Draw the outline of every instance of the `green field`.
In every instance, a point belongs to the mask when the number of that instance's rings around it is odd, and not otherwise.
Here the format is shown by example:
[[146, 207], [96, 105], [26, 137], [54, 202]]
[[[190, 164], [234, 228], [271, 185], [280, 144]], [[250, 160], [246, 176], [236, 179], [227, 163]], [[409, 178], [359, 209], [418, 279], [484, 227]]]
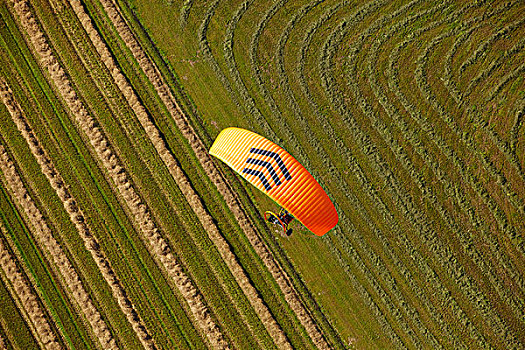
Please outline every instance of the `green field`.
[[[522, 349], [525, 345], [525, 6], [522, 1], [402, 1], [276, 0], [272, 1], [120, 0], [8, 0], [0, 4], [0, 348], [147, 349], [203, 348], [282, 349]], [[250, 129], [279, 144], [300, 161], [325, 189], [339, 213], [339, 225], [320, 238], [294, 220], [290, 237], [263, 221], [264, 210], [278, 211], [276, 204], [206, 152], [222, 129], [232, 126]]]

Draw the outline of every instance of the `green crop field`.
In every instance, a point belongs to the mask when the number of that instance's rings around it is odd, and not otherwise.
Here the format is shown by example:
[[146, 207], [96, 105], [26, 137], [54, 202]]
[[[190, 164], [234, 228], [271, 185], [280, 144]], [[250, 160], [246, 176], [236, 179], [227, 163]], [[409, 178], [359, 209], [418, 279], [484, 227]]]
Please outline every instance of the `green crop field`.
[[[524, 1], [246, 0], [7, 0], [0, 3], [0, 349], [524, 349], [525, 343], [525, 6]], [[220, 130], [233, 126], [251, 130], [281, 145], [312, 173], [333, 201], [339, 215], [339, 225], [320, 238], [294, 220], [290, 237], [264, 220], [263, 212], [278, 209], [275, 203], [207, 152]]]

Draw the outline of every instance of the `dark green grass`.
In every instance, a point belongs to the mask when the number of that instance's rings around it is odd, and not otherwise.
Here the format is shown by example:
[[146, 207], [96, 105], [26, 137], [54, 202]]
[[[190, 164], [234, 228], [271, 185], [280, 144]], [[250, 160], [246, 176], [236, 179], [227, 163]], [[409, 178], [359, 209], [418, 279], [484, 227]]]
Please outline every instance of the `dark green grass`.
[[[249, 68], [249, 51], [247, 47], [258, 19], [271, 4], [264, 2], [257, 2], [247, 10], [234, 33], [233, 57], [235, 66], [225, 58], [224, 43], [228, 25], [242, 2], [221, 3], [217, 7], [208, 28], [208, 42], [218, 66], [222, 69], [235, 94], [240, 95], [234, 74], [229, 74], [232, 68], [239, 70], [243, 83], [268, 122], [278, 138], [284, 139], [283, 146], [303, 160], [305, 150], [313, 171], [319, 175], [343, 212], [350, 218], [360, 234], [354, 238], [346, 227], [341, 227], [371, 274], [369, 278], [360, 280], [386, 315], [387, 320], [403, 338], [407, 346], [411, 341], [407, 336], [407, 329], [402, 330], [400, 320], [405, 319], [411, 329], [418, 329], [408, 314], [403, 314], [401, 319], [396, 319], [388, 301], [384, 304], [377, 292], [383, 291], [400, 306], [403, 298], [416, 309], [425, 325], [438, 337], [440, 333], [440, 322], [444, 322], [454, 329], [453, 339], [462, 339], [466, 334], [455, 320], [469, 317], [492, 344], [502, 344], [513, 337], [503, 340], [500, 333], [489, 326], [493, 320], [484, 312], [502, 313], [506, 302], [491, 297], [495, 292], [487, 281], [487, 271], [478, 267], [470, 252], [463, 252], [461, 230], [477, 230], [468, 217], [465, 205], [456, 204], [425, 162], [409, 143], [405, 135], [390, 124], [395, 124], [384, 113], [368, 80], [367, 55], [376, 33], [366, 40], [362, 55], [357, 55], [358, 77], [346, 77], [347, 72], [337, 59], [345, 57], [360, 31], [365, 30], [376, 19], [397, 9], [399, 5], [392, 4], [372, 13], [352, 28], [343, 44], [335, 48], [333, 75], [338, 89], [342, 90], [359, 132], [367, 136], [377, 150], [371, 153], [363, 149], [350, 134], [346, 122], [333, 106], [328, 93], [320, 84], [323, 78], [319, 70], [319, 50], [324, 44], [327, 37], [340, 21], [352, 13], [352, 5], [337, 13], [314, 35], [307, 57], [305, 73], [310, 76], [308, 84], [320, 110], [316, 112], [328, 119], [344, 142], [371, 184], [373, 192], [363, 191], [350, 170], [348, 159], [337, 151], [331, 138], [314, 117], [306, 100], [299, 99], [299, 104], [319, 141], [324, 144], [333, 162], [356, 197], [357, 202], [339, 195], [341, 191], [339, 183], [328, 181], [330, 177], [323, 167], [323, 161], [312, 154], [311, 141], [304, 137], [290, 104], [286, 102], [282, 90], [273, 90], [272, 81], [279, 81], [275, 55], [279, 35], [298, 4], [283, 7], [270, 22], [261, 40], [258, 52], [260, 61], [270, 72], [262, 75], [282, 113], [282, 118], [268, 113], [266, 102], [261, 97]], [[237, 113], [225, 116], [220, 113], [221, 103], [214, 100], [221, 89], [221, 81], [217, 78], [217, 85], [204, 84], [213, 70], [211, 65], [196, 63], [190, 64], [187, 60], [198, 55], [196, 33], [209, 5], [193, 2], [182, 31], [175, 22], [181, 4], [160, 3], [155, 5], [134, 1], [133, 5], [140, 19], [169, 61], [177, 75], [187, 77], [180, 80], [194, 100], [209, 134], [216, 135], [217, 131], [210, 123], [219, 119], [218, 129], [233, 125], [245, 126], [256, 131], [268, 133], [247, 111], [247, 105], [241, 98], [240, 118], [236, 118]], [[412, 92], [419, 97], [410, 101], [436, 123], [436, 130], [442, 132], [448, 144], [459, 151], [462, 158], [471, 163], [470, 149], [455, 141], [448, 129], [447, 123], [431, 114], [414, 85], [414, 67], [417, 56], [433, 38], [446, 28], [438, 26], [424, 35], [410, 51], [406, 50], [401, 72], [402, 90]], [[431, 186], [435, 197], [424, 197], [424, 187], [418, 188], [417, 179], [404, 167], [406, 163], [395, 148], [389, 150], [390, 141], [364, 112], [358, 102], [354, 102], [345, 80], [355, 78], [363, 100], [370, 104], [371, 111], [385, 121], [396, 143], [408, 152], [409, 158], [426, 179], [424, 186]], [[284, 50], [285, 70], [289, 76], [292, 91], [301, 96], [293, 72], [301, 62], [294, 62], [304, 28], [315, 21], [323, 11], [318, 10], [298, 23]], [[308, 282], [314, 283], [317, 265], [305, 254], [299, 254], [298, 243], [293, 237], [281, 245]], [[456, 307], [448, 310], [442, 298], [434, 296], [427, 276], [428, 268], [432, 269], [443, 283], [438, 289], [452, 292], [464, 314]], [[444, 164], [442, 169], [453, 183], [457, 179], [464, 182], [468, 200], [475, 202], [480, 190], [469, 189], [473, 182], [461, 179], [455, 164]], [[423, 146], [441, 163], [445, 158], [429, 136], [422, 133]], [[395, 290], [389, 287], [388, 276], [374, 261], [374, 253], [387, 266], [390, 275], [399, 286], [401, 299], [397, 299]], [[381, 48], [382, 61], [377, 66], [379, 73], [386, 69], [386, 59], [394, 42]], [[407, 32], [419, 30], [432, 22], [432, 17], [425, 17], [414, 23]], [[282, 124], [289, 126], [301, 144], [290, 143], [281, 128]], [[345, 338], [355, 334], [352, 324], [344, 323], [337, 328]], [[451, 276], [453, 269], [466, 271], [470, 286]], [[477, 305], [472, 299], [480, 287], [484, 300], [491, 300], [492, 305], [484, 304]], [[441, 260], [447, 255], [457, 257], [459, 264], [452, 269]], [[372, 342], [362, 341], [374, 339], [367, 331], [373, 328], [365, 327], [358, 340], [369, 346]], [[504, 323], [516, 336], [523, 325], [516, 327], [511, 317]], [[503, 236], [497, 239], [509, 243], [510, 257], [520, 256], [514, 245]], [[496, 215], [497, 211], [477, 209], [479, 219]], [[268, 204], [257, 193], [253, 197], [264, 209]], [[407, 11], [412, 15], [433, 4], [424, 3], [421, 7]], [[323, 306], [332, 296], [315, 296]], [[381, 230], [388, 241], [381, 241], [373, 230]], [[420, 255], [417, 259], [407, 255], [415, 247]], [[508, 223], [521, 232], [521, 225], [514, 219]], [[434, 246], [428, 232], [438, 237], [439, 246]], [[390, 242], [392, 251], [382, 251], [384, 242]], [[472, 10], [473, 15], [488, 10], [482, 4], [479, 10]], [[339, 323], [346, 316], [330, 313]], [[483, 186], [498, 189], [480, 177]], [[343, 273], [334, 266], [331, 274], [335, 276]], [[379, 281], [380, 288], [373, 288], [368, 282]], [[377, 154], [384, 163], [370, 162]], [[402, 268], [413, 273], [411, 277], [404, 277]], [[318, 7], [324, 10], [334, 4], [328, 2]], [[354, 265], [350, 271], [358, 276], [362, 276]], [[445, 18], [450, 13], [441, 11], [436, 16]], [[332, 295], [343, 296], [346, 292], [339, 289]], [[446, 99], [447, 92], [442, 89], [435, 89]], [[490, 250], [477, 246], [483, 254], [490, 254]], [[524, 271], [520, 268], [514, 278], [521, 278]], [[397, 229], [405, 236], [399, 242]], [[425, 339], [423, 332], [416, 335], [421, 341]], [[397, 184], [389, 181], [390, 176], [396, 177]], [[514, 294], [515, 302], [520, 294], [518, 289]], [[419, 291], [425, 292], [426, 299], [418, 295]], [[386, 31], [388, 27], [378, 28], [377, 32]], [[439, 55], [433, 55], [432, 60], [439, 61]], [[395, 100], [394, 95], [386, 91], [390, 99]], [[407, 119], [411, 128], [418, 127]], [[353, 310], [366, 304], [357, 303]], [[443, 346], [452, 347], [451, 343], [443, 342]], [[499, 201], [493, 203], [499, 206], [506, 205]], [[162, 21], [156, 21], [162, 11]], [[415, 221], [414, 215], [424, 215]], [[428, 309], [429, 303], [438, 309]], [[422, 229], [428, 230], [426, 235], [421, 234]], [[520, 267], [519, 258], [513, 261]], [[490, 147], [479, 143], [478, 147]], [[345, 259], [351, 259], [348, 251]], [[398, 42], [405, 39], [400, 35]], [[383, 78], [378, 74], [380, 84]], [[490, 192], [498, 198], [497, 192]], [[390, 171], [387, 175], [382, 169]]]

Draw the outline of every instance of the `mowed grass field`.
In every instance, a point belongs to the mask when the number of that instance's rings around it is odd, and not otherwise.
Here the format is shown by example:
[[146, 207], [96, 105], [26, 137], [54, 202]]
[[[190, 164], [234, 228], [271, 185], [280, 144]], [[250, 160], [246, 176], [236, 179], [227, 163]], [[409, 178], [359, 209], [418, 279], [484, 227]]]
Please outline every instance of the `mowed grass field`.
[[[522, 1], [285, 1], [8, 0], [0, 5], [0, 348], [13, 349], [197, 349], [210, 348], [233, 349], [522, 349], [525, 345], [525, 67], [525, 7]], [[206, 152], [221, 129], [232, 126], [250, 129], [281, 145], [311, 171], [336, 205], [340, 218], [337, 228], [319, 238], [294, 221], [289, 238], [263, 221], [264, 210], [278, 211], [274, 203]]]

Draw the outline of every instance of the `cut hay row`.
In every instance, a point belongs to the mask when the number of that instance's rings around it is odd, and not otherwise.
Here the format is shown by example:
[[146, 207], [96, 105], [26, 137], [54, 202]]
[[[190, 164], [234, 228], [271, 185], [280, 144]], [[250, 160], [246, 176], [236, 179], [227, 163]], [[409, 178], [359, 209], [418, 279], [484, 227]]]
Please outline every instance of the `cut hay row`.
[[[56, 335], [51, 327], [49, 319], [40, 303], [36, 294], [32, 289], [31, 284], [18, 267], [14, 256], [11, 255], [2, 238], [0, 238], [0, 266], [4, 272], [1, 277], [5, 279], [3, 284], [8, 285], [7, 280], [11, 285], [14, 293], [13, 297], [18, 299], [28, 318], [32, 326], [33, 335], [40, 341], [40, 346], [46, 349], [62, 349]], [[7, 153], [2, 145], [0, 145], [0, 157], [3, 161]], [[2, 222], [0, 222], [0, 231], [3, 236], [7, 238], [7, 232]], [[0, 339], [0, 348], [6, 349], [3, 339]]]
[[91, 327], [101, 346], [108, 349], [117, 349], [115, 341], [106, 323], [95, 306], [90, 296], [83, 286], [81, 281], [77, 272], [71, 264], [62, 248], [53, 236], [51, 231], [39, 209], [36, 206], [32, 198], [29, 194], [16, 170], [12, 161], [4, 150], [0, 157], [0, 169], [4, 175], [6, 184], [12, 192], [17, 204], [26, 215], [34, 229], [34, 235], [39, 244], [43, 247], [48, 255], [50, 261], [54, 261], [57, 271], [61, 276], [60, 282], [65, 290], [70, 294], [70, 298], [74, 301], [77, 307], [82, 313]]
[[514, 117], [513, 124], [512, 128], [510, 132], [510, 144], [511, 152], [518, 157], [517, 152], [516, 154], [518, 141], [519, 131], [523, 125], [523, 117], [525, 113], [525, 96], [518, 105], [514, 113]]
[[[525, 38], [523, 37], [510, 49], [505, 51], [503, 55], [492, 61], [488, 67], [484, 69], [479, 70], [477, 75], [473, 78], [465, 89], [464, 95], [469, 96], [473, 93], [475, 88], [481, 85], [482, 82], [489, 79], [490, 75], [496, 71], [499, 68], [507, 61], [516, 56], [525, 49]], [[497, 35], [496, 32], [493, 36]]]
[[493, 87], [490, 93], [486, 99], [489, 101], [494, 99], [496, 95], [500, 93], [503, 87], [511, 81], [515, 80], [519, 77], [522, 77], [525, 70], [525, 64], [523, 64], [518, 67], [499, 80], [497, 84]]
[[227, 182], [211, 159], [202, 141], [188, 122], [178, 106], [169, 89], [162, 79], [156, 67], [147, 57], [129, 29], [110, 1], [102, 1], [111, 19], [118, 22], [114, 23], [120, 35], [125, 41], [165, 104], [182, 133], [189, 143], [207, 174], [224, 198], [228, 206], [235, 216], [252, 245], [267, 267], [283, 292], [285, 298], [316, 345], [325, 348], [327, 344], [319, 330], [291, 284], [286, 273], [279, 265], [268, 248], [258, 234], [238, 199]]
[[[147, 112], [130, 85], [115, 63], [108, 49], [94, 28], [89, 18], [79, 1], [72, 1], [71, 5], [98, 52], [104, 63], [110, 72], [116, 84], [123, 93], [128, 103], [141, 123], [152, 143], [169, 170], [174, 179], [211, 239], [214, 243], [228, 267], [269, 333], [280, 348], [291, 348], [284, 334], [257, 292], [226, 241], [222, 236], [210, 215], [207, 211], [198, 195], [192, 187], [188, 179], [167, 147], [159, 131], [152, 122]], [[231, 302], [238, 308], [240, 307], [235, 299]]]
[[[155, 349], [156, 347], [152, 339], [139, 316], [134, 306], [129, 299], [126, 292], [117, 277], [111, 265], [104, 252], [100, 249], [100, 245], [88, 226], [83, 212], [78, 206], [77, 201], [68, 190], [64, 180], [53, 164], [47, 153], [38, 140], [27, 121], [20, 107], [13, 98], [11, 91], [5, 82], [0, 81], [0, 94], [4, 103], [8, 108], [14, 121], [23, 136], [49, 182], [62, 202], [65, 209], [69, 215], [84, 243], [85, 248], [88, 250], [105, 280], [110, 287], [114, 297], [144, 347], [148, 349]], [[109, 346], [116, 347], [115, 343], [104, 344], [105, 349]]]
[[184, 2], [180, 10], [179, 20], [181, 28], [184, 28], [185, 25], [192, 7], [194, 3], [194, 0], [184, 0]]
[[[86, 219], [111, 263], [117, 275], [149, 331], [154, 332], [156, 344], [167, 344], [204, 346], [205, 340], [200, 336], [184, 310], [185, 302], [150, 254], [133, 227], [132, 218], [127, 216], [124, 205], [119, 203], [106, 178], [103, 169], [99, 169], [97, 164], [80, 132], [75, 128], [58, 96], [53, 91], [46, 78], [22, 37], [14, 21], [10, 24], [12, 33], [17, 34], [15, 42], [11, 37], [5, 52], [12, 52], [10, 61], [1, 60], [3, 73], [19, 103], [23, 106], [29, 123], [61, 174], [68, 182], [68, 191], [78, 199], [77, 205], [83, 209]], [[119, 329], [115, 336], [119, 345], [127, 348], [142, 347], [140, 342], [113, 295], [111, 289], [104, 279], [79, 236], [75, 227], [37, 163], [4, 106], [0, 104], [2, 118], [5, 122], [0, 123], [10, 146], [20, 163], [23, 174], [34, 174], [27, 179], [39, 200], [47, 203], [44, 207], [53, 223], [61, 233], [60, 237], [72, 249], [70, 258], [75, 266], [81, 266], [86, 283], [96, 295], [96, 301], [105, 308], [109, 324], [113, 330]], [[83, 339], [88, 340], [91, 349], [94, 337], [88, 336], [89, 326], [83, 325], [65, 294], [58, 289], [60, 295], [56, 296], [54, 278], [46, 275], [46, 269], [39, 264], [38, 253], [32, 252], [33, 240], [26, 240], [24, 235], [16, 235], [14, 241], [19, 240], [21, 254], [29, 254], [29, 264], [38, 271], [34, 277], [42, 287], [39, 291], [50, 299], [50, 311], [70, 342], [76, 345]], [[21, 227], [13, 227], [11, 232], [23, 232]], [[7, 221], [15, 214], [8, 212]], [[70, 314], [75, 317], [76, 322], [72, 322]]]
[[201, 293], [196, 288], [194, 283], [184, 271], [182, 266], [159, 231], [148, 209], [131, 184], [129, 176], [121, 165], [110, 144], [95, 121], [79, 98], [64, 70], [56, 59], [32, 14], [27, 2], [21, 0], [15, 2], [15, 7], [22, 25], [29, 35], [33, 45], [39, 56], [41, 64], [47, 69], [54, 83], [78, 124], [89, 140], [95, 152], [108, 172], [115, 185], [132, 214], [137, 225], [140, 229], [152, 254], [166, 270], [189, 305], [198, 326], [214, 347], [221, 348], [229, 348], [227, 342], [213, 319]]
[[0, 334], [0, 348], [5, 349], [9, 349], [11, 348], [6, 345], [8, 344], [1, 333]]

